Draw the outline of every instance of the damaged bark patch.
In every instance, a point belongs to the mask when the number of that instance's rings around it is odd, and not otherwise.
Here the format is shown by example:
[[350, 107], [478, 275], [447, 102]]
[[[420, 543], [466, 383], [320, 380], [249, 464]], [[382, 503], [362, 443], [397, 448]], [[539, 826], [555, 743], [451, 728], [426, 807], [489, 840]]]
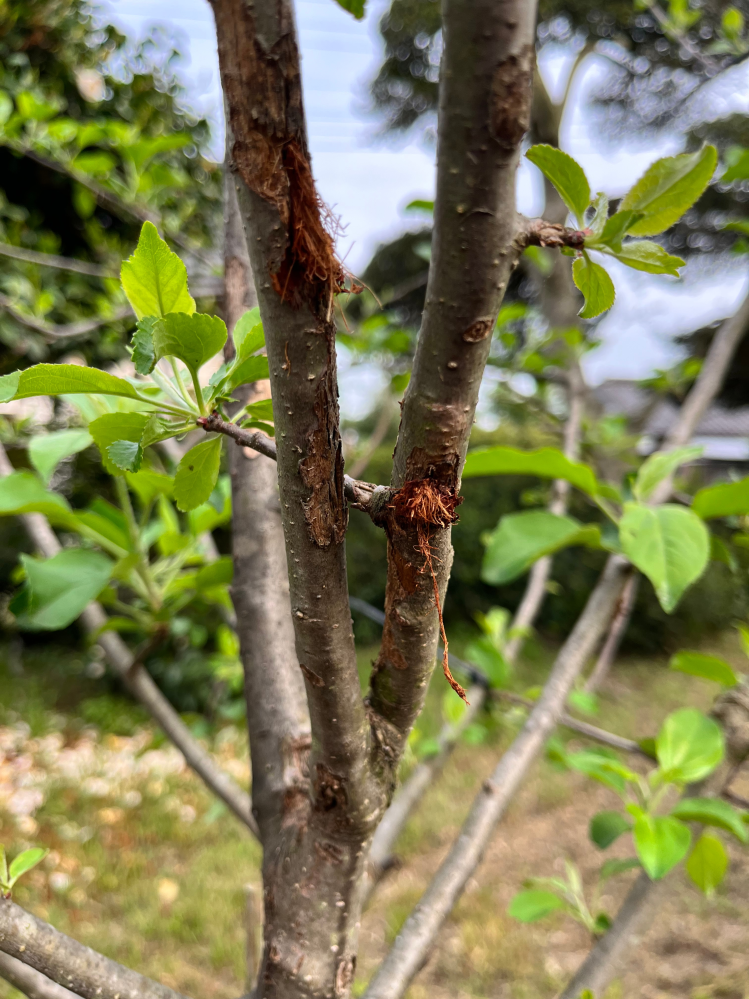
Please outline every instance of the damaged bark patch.
[[427, 478], [407, 481], [393, 496], [391, 504], [396, 522], [403, 527], [425, 525], [445, 528], [458, 521], [456, 509], [463, 501], [454, 487]]
[[524, 46], [519, 54], [511, 55], [497, 66], [492, 81], [490, 105], [489, 131], [496, 142], [510, 153], [516, 149], [530, 126], [531, 91], [535, 54], [534, 46]]
[[324, 679], [310, 669], [304, 664], [300, 662], [299, 666], [310, 685], [317, 688], [325, 687], [325, 683]]
[[337, 968], [335, 982], [335, 993], [336, 997], [342, 997], [347, 996], [354, 979], [356, 963], [356, 956], [351, 957], [346, 957], [340, 961]]
[[310, 496], [303, 504], [305, 518], [312, 541], [320, 547], [326, 547], [332, 543], [340, 544], [344, 539], [348, 523], [348, 512], [344, 492], [344, 464], [338, 424], [338, 410], [337, 387], [334, 356], [330, 353], [326, 369], [318, 383], [314, 410], [318, 426], [308, 434], [308, 455], [300, 462], [300, 475], [305, 486], [311, 490]]
[[[273, 285], [282, 300], [299, 309], [306, 302], [321, 319], [330, 313], [333, 295], [343, 287], [344, 275], [333, 246], [337, 222], [316, 191], [305, 137], [299, 57], [292, 18], [277, 26], [277, 37], [267, 45], [260, 43], [253, 7], [244, 0], [214, 5], [221, 66], [233, 64], [234, 72], [222, 74], [233, 140], [232, 151], [233, 168], [249, 189], [272, 205], [277, 212], [283, 230], [274, 241], [270, 271]], [[237, 50], [243, 53], [241, 61], [235, 58]]]
[[468, 343], [477, 343], [482, 341], [489, 336], [494, 326], [494, 321], [492, 317], [483, 317], [476, 320], [462, 332], [462, 340]]
[[316, 768], [315, 791], [316, 808], [321, 811], [328, 812], [339, 807], [345, 809], [348, 803], [348, 797], [343, 778], [332, 771], [323, 763], [317, 763]]

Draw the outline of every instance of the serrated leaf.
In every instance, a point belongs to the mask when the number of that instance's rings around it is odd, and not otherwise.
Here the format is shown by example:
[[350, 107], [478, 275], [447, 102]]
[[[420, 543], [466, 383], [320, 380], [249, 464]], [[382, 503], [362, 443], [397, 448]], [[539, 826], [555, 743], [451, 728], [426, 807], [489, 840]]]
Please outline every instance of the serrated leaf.
[[7, 883], [11, 888], [19, 878], [41, 862], [48, 854], [49, 850], [37, 847], [24, 851], [16, 856], [9, 866]]
[[632, 210], [643, 214], [643, 218], [632, 226], [630, 233], [635, 236], [649, 236], [661, 233], [675, 223], [699, 198], [711, 180], [717, 164], [717, 150], [709, 145], [697, 152], [662, 158], [653, 163], [625, 196], [620, 205], [620, 211]]
[[143, 456], [143, 451], [140, 442], [133, 442], [125, 440], [117, 440], [106, 448], [109, 461], [122, 471], [137, 472], [141, 467]]
[[688, 875], [695, 885], [707, 895], [711, 894], [723, 880], [728, 867], [728, 858], [724, 846], [718, 838], [708, 833], [703, 833], [686, 862], [685, 867]]
[[555, 911], [565, 907], [564, 901], [552, 892], [539, 889], [532, 889], [517, 893], [512, 900], [508, 909], [508, 914], [513, 918], [524, 923], [530, 923], [541, 919]]
[[596, 814], [591, 820], [589, 828], [589, 836], [592, 842], [600, 849], [605, 850], [624, 833], [631, 829], [630, 823], [621, 813], [613, 811], [603, 811]]
[[496, 529], [491, 533], [482, 564], [481, 577], [483, 581], [495, 585], [505, 584], [528, 570], [537, 559], [571, 545], [596, 543], [601, 535], [597, 527], [587, 527], [571, 517], [559, 516], [543, 509], [507, 515], [501, 519]]
[[29, 444], [28, 451], [30, 462], [45, 483], [49, 483], [53, 473], [58, 464], [66, 458], [83, 450], [93, 443], [92, 437], [87, 430], [79, 429], [68, 429], [45, 434], [40, 434], [32, 438]]
[[160, 236], [155, 226], [150, 222], [145, 222], [142, 227], [137, 247], [129, 259], [122, 264], [121, 275], [123, 289], [138, 319], [149, 316], [162, 317], [169, 313], [178, 312], [192, 314], [195, 310], [195, 303], [188, 291], [186, 266]]
[[606, 270], [598, 264], [590, 260], [587, 255], [574, 260], [572, 270], [574, 283], [584, 296], [585, 302], [579, 313], [580, 317], [586, 319], [592, 319], [604, 312], [614, 304], [615, 298], [615, 289], [612, 281]]
[[690, 650], [682, 650], [672, 657], [669, 664], [670, 668], [684, 673], [717, 682], [728, 687], [738, 684], [738, 678], [728, 663], [717, 657]]
[[701, 455], [704, 449], [700, 446], [685, 446], [666, 451], [657, 452], [649, 456], [639, 469], [633, 489], [634, 497], [641, 502], [645, 502], [649, 499], [657, 485], [663, 480], [674, 473], [680, 466], [697, 458]]
[[609, 207], [609, 200], [607, 196], [604, 192], [598, 192], [593, 204], [594, 210], [594, 214], [592, 219], [587, 228], [590, 230], [590, 237], [586, 237], [586, 241], [595, 241], [599, 240], [607, 223]]
[[646, 872], [652, 880], [659, 880], [681, 861], [689, 849], [691, 841], [691, 831], [683, 822], [670, 816], [660, 817], [644, 814], [637, 818], [634, 825], [633, 837], [638, 856]]
[[692, 509], [697, 515], [706, 520], [720, 517], [745, 515], [749, 513], [749, 476], [736, 482], [722, 484], [701, 489], [696, 493], [692, 503]]
[[158, 317], [148, 316], [137, 320], [136, 331], [132, 339], [133, 354], [132, 359], [136, 372], [142, 375], [148, 375], [154, 368], [156, 361], [153, 339], [155, 325], [159, 321]]
[[237, 320], [232, 333], [237, 359], [241, 359], [255, 352], [263, 347], [265, 342], [259, 308], [256, 307], [247, 311]]
[[463, 472], [463, 478], [503, 474], [530, 475], [551, 479], [563, 479], [589, 495], [596, 495], [600, 489], [592, 468], [586, 464], [572, 461], [557, 449], [548, 447], [527, 451], [505, 446], [499, 446], [468, 452]]
[[[134, 386], [125, 380], [98, 369], [74, 364], [45, 364], [37, 364], [20, 372], [0, 377], [0, 402], [46, 395], [54, 396], [72, 394], [105, 394], [133, 398], [137, 398], [137, 392]], [[14, 385], [13, 395], [7, 394]]]
[[711, 718], [694, 708], [683, 708], [673, 712], [666, 717], [656, 739], [657, 758], [665, 780], [684, 784], [693, 783], [709, 775], [722, 760], [724, 752], [724, 738], [720, 726]]
[[40, 560], [21, 554], [21, 560], [26, 571], [28, 600], [24, 613], [18, 618], [19, 627], [28, 630], [58, 630], [66, 627], [76, 619], [91, 600], [95, 599], [110, 579], [114, 563], [101, 553], [87, 549], [64, 549], [52, 558]]
[[222, 388], [223, 392], [230, 392], [241, 385], [248, 384], [258, 381], [268, 379], [269, 375], [268, 360], [266, 356], [250, 356], [241, 361], [231, 369]]
[[156, 359], [171, 355], [181, 360], [195, 373], [222, 349], [227, 337], [226, 325], [220, 317], [197, 313], [171, 312], [156, 322], [153, 331], [153, 343]]
[[75, 516], [65, 498], [57, 493], [46, 490], [38, 477], [29, 471], [18, 471], [0, 479], [0, 516], [18, 515], [26, 513], [40, 513], [47, 517], [53, 524], [63, 526], [68, 525], [73, 521]]
[[183, 511], [189, 511], [208, 501], [218, 478], [222, 445], [220, 436], [216, 436], [198, 444], [185, 454], [179, 464], [174, 481], [174, 497], [178, 508]]
[[691, 798], [683, 798], [671, 812], [674, 816], [685, 821], [692, 821], [721, 828], [732, 834], [743, 843], [749, 842], [749, 829], [743, 820], [742, 814], [727, 802], [717, 798]]
[[555, 147], [541, 144], [531, 147], [526, 154], [527, 159], [536, 165], [554, 186], [565, 204], [575, 217], [581, 229], [585, 227], [585, 213], [591, 201], [590, 187], [584, 170], [572, 157]]
[[[140, 444], [145, 428], [149, 421], [149, 417], [144, 414], [134, 413], [110, 413], [102, 416], [92, 422], [89, 426], [89, 430], [100, 451], [103, 464], [108, 473], [115, 476], [124, 474], [124, 469], [113, 461], [109, 453], [109, 447], [117, 442], [129, 442], [133, 444]], [[137, 471], [137, 469], [128, 467], [127, 470]]]
[[684, 266], [685, 262], [682, 258], [668, 253], [663, 247], [656, 243], [648, 240], [639, 240], [625, 242], [613, 255], [621, 262], [632, 269], [655, 274], [667, 274], [675, 277], [679, 276], [678, 268]]
[[708, 562], [710, 553], [709, 535], [703, 523], [692, 511], [679, 506], [668, 504], [653, 508], [634, 503], [626, 503], [620, 525], [620, 540], [624, 554], [652, 583], [662, 607], [668, 613], [674, 610], [685, 590], [700, 577]]

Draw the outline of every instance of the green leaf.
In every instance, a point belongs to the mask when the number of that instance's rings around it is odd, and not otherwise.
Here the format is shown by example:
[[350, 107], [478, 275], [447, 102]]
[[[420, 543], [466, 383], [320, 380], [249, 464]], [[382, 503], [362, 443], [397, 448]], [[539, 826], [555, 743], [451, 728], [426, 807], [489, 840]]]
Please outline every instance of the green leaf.
[[738, 678], [728, 663], [717, 657], [690, 650], [682, 650], [672, 657], [669, 664], [670, 668], [691, 675], [717, 682], [727, 687], [735, 686], [738, 682]]
[[599, 880], [604, 881], [611, 877], [642, 866], [641, 865], [639, 858], [625, 858], [623, 859], [612, 859], [607, 861], [603, 864], [599, 873]]
[[685, 821], [692, 821], [721, 828], [732, 834], [743, 843], [749, 843], [749, 829], [743, 820], [742, 814], [727, 802], [717, 798], [691, 798], [683, 798], [672, 811], [672, 815]]
[[590, 187], [584, 170], [573, 158], [559, 149], [549, 145], [533, 145], [526, 154], [527, 158], [536, 165], [554, 186], [565, 204], [575, 217], [581, 229], [585, 227], [585, 213], [591, 201]]
[[622, 241], [634, 219], [639, 218], [638, 214], [632, 211], [619, 211], [609, 217], [604, 226], [599, 241], [618, 253], [622, 247]]
[[571, 768], [578, 771], [610, 788], [620, 794], [624, 791], [627, 781], [636, 780], [636, 775], [622, 764], [615, 758], [604, 755], [601, 751], [585, 750], [566, 755], [564, 762]]
[[9, 876], [6, 856], [4, 847], [0, 843], [0, 887], [7, 886], [8, 878]]
[[132, 359], [136, 372], [144, 376], [150, 374], [156, 364], [156, 358], [153, 339], [155, 326], [159, 320], [156, 316], [146, 316], [137, 320], [136, 331], [132, 339]]
[[241, 361], [229, 371], [228, 375], [222, 387], [223, 392], [231, 392], [240, 385], [248, 384], [269, 378], [269, 371], [268, 360], [266, 356], [260, 355], [258, 356], [250, 356]]
[[555, 894], [549, 891], [538, 889], [520, 891], [513, 898], [508, 908], [508, 914], [515, 919], [524, 923], [529, 923], [537, 921], [556, 911], [565, 907], [564, 901]]
[[17, 855], [11, 863], [9, 868], [7, 881], [8, 887], [12, 887], [19, 878], [41, 862], [48, 854], [49, 850], [36, 847], [27, 850]]
[[122, 264], [121, 275], [123, 289], [138, 319], [145, 317], [162, 317], [169, 313], [179, 312], [191, 314], [195, 311], [195, 303], [188, 291], [186, 266], [160, 237], [155, 226], [148, 221], [143, 224], [136, 249], [129, 259]]
[[159, 495], [171, 496], [173, 489], [173, 480], [169, 476], [146, 469], [142, 469], [135, 474], [127, 474], [126, 478], [128, 485], [137, 496], [141, 504], [145, 506], [149, 504]]
[[704, 488], [697, 492], [692, 503], [692, 509], [697, 515], [706, 520], [720, 517], [745, 515], [749, 513], [749, 477], [737, 481]]
[[633, 835], [636, 850], [644, 869], [652, 880], [659, 880], [681, 861], [688, 851], [691, 841], [691, 831], [683, 822], [670, 816], [657, 817], [647, 814], [643, 814], [635, 820]]
[[470, 452], [467, 456], [463, 472], [463, 478], [472, 478], [480, 476], [506, 474], [532, 475], [550, 479], [563, 479], [589, 495], [593, 496], [598, 493], [599, 487], [593, 470], [587, 464], [572, 462], [558, 449], [547, 447], [529, 451], [523, 451], [511, 447], [499, 446]]
[[711, 718], [694, 708], [684, 708], [673, 712], [666, 717], [656, 739], [657, 758], [665, 780], [685, 784], [700, 780], [710, 774], [722, 760], [724, 751], [724, 739], [720, 726]]
[[560, 516], [541, 509], [507, 515], [501, 519], [496, 529], [491, 533], [482, 564], [481, 577], [483, 581], [495, 585], [503, 585], [525, 572], [539, 558], [571, 545], [596, 543], [601, 534], [596, 526], [587, 527], [571, 517]]
[[259, 308], [255, 307], [244, 313], [236, 323], [232, 335], [238, 360], [254, 353], [265, 345], [265, 340]]
[[220, 317], [197, 313], [189, 315], [183, 312], [170, 312], [155, 324], [153, 331], [153, 343], [156, 359], [171, 355], [183, 361], [191, 371], [196, 372], [222, 349], [227, 337], [226, 325]]
[[[108, 413], [91, 422], [89, 430], [100, 451], [103, 464], [107, 472], [112, 475], [122, 475], [124, 468], [113, 461], [113, 457], [109, 453], [109, 447], [117, 442], [128, 442], [139, 445], [149, 419], [147, 415], [136, 413], [118, 413]], [[137, 471], [127, 465], [126, 470]], [[123, 454], [119, 450], [118, 457]]]
[[37, 476], [28, 471], [18, 471], [0, 479], [0, 516], [16, 515], [35, 512], [45, 515], [51, 522], [62, 526], [69, 525], [74, 519], [74, 515], [64, 497], [57, 493], [47, 491]]
[[465, 651], [467, 659], [482, 670], [488, 678], [492, 688], [501, 688], [506, 686], [511, 670], [509, 665], [501, 652], [488, 636], [484, 636], [470, 643]]
[[81, 429], [69, 429], [35, 436], [30, 441], [28, 451], [31, 463], [45, 483], [48, 484], [57, 465], [66, 458], [83, 450], [93, 443], [92, 438], [88, 431]]
[[737, 8], [733, 6], [729, 6], [723, 12], [721, 21], [721, 25], [723, 32], [730, 41], [738, 41], [743, 33], [744, 27], [744, 17], [741, 11]]
[[584, 296], [585, 302], [579, 313], [580, 317], [586, 319], [591, 319], [599, 315], [608, 309], [614, 304], [615, 296], [615, 289], [612, 281], [606, 270], [598, 264], [590, 260], [589, 256], [585, 255], [574, 260], [572, 270], [574, 283]]
[[38, 560], [27, 555], [20, 555], [27, 577], [28, 603], [24, 614], [19, 617], [19, 626], [28, 630], [58, 630], [66, 627], [76, 619], [91, 600], [95, 599], [109, 581], [114, 564], [110, 559], [98, 552], [86, 549], [64, 549], [52, 558], [44, 560]]
[[607, 195], [602, 192], [598, 192], [594, 202], [594, 216], [587, 228], [590, 230], [591, 236], [586, 238], [586, 242], [594, 242], [599, 240], [605, 228], [608, 219], [609, 201]]
[[359, 20], [363, 19], [365, 12], [366, 0], [336, 0], [336, 1], [340, 7], [349, 13], [352, 14], [355, 19]]
[[643, 217], [630, 228], [630, 234], [637, 236], [649, 236], [661, 233], [675, 223], [699, 198], [711, 180], [717, 164], [717, 150], [709, 145], [697, 152], [662, 158], [653, 163], [625, 196], [620, 205], [619, 211], [632, 210], [641, 213]]
[[[38, 364], [19, 372], [0, 377], [0, 402], [46, 395], [53, 396], [71, 394], [103, 394], [137, 398], [137, 392], [134, 386], [125, 380], [98, 369], [74, 364]], [[12, 387], [15, 379], [15, 385], [12, 394], [8, 394]]]
[[728, 866], [728, 857], [721, 841], [716, 837], [708, 833], [703, 833], [694, 848], [685, 865], [688, 876], [697, 887], [707, 895], [711, 894], [723, 880]]
[[591, 820], [589, 828], [589, 836], [592, 842], [600, 849], [606, 849], [623, 833], [631, 829], [630, 823], [619, 812], [611, 811], [603, 811], [596, 814]]
[[133, 442], [125, 440], [117, 440], [106, 448], [109, 461], [119, 469], [131, 472], [137, 472], [141, 467], [143, 456], [143, 451], [140, 442]]
[[229, 585], [233, 579], [233, 561], [231, 556], [223, 556], [200, 569], [196, 576], [196, 587], [201, 590], [217, 586]]
[[671, 504], [650, 508], [634, 503], [626, 503], [620, 526], [620, 541], [625, 555], [652, 583], [662, 607], [668, 614], [675, 608], [684, 592], [703, 572], [708, 562], [710, 551], [709, 535], [702, 521], [690, 510]]
[[685, 262], [682, 258], [670, 254], [657, 243], [646, 240], [638, 240], [625, 242], [614, 254], [619, 261], [633, 269], [655, 274], [667, 274], [675, 277], [679, 276], [678, 268], [684, 266]]
[[183, 511], [189, 511], [206, 502], [212, 493], [218, 477], [222, 447], [220, 435], [199, 443], [184, 455], [177, 469], [174, 484], [174, 497], [178, 508]]
[[649, 499], [657, 485], [663, 480], [674, 473], [680, 466], [699, 457], [703, 451], [703, 447], [696, 447], [686, 446], [667, 451], [657, 452], [648, 457], [638, 471], [637, 477], [633, 489], [634, 496], [639, 502], [644, 503]]

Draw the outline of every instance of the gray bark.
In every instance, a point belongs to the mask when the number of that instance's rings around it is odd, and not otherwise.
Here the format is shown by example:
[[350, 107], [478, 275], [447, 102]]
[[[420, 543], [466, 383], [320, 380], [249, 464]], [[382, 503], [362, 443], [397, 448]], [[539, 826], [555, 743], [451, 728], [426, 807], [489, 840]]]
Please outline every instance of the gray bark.
[[627, 628], [636, 600], [640, 579], [639, 574], [635, 573], [628, 582], [623, 592], [608, 634], [595, 665], [585, 683], [585, 690], [592, 693], [597, 691], [606, 678], [615, 659]]
[[0, 950], [0, 976], [17, 990], [27, 996], [27, 999], [76, 999], [77, 994], [57, 984], [36, 970]]
[[[36, 970], [48, 979], [86, 999], [183, 999], [180, 994], [107, 958], [60, 932], [9, 900], [0, 898], [0, 950]], [[51, 995], [48, 999], [63, 999]]]

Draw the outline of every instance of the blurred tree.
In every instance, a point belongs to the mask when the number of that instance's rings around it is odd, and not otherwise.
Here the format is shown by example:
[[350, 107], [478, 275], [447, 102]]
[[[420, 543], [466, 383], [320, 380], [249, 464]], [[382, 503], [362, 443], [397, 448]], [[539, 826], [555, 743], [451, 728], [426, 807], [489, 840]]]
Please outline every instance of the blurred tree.
[[[145, 217], [157, 220], [165, 235], [187, 251], [210, 246], [220, 223], [221, 170], [208, 159], [209, 124], [190, 111], [174, 70], [180, 54], [173, 39], [161, 33], [136, 46], [98, 16], [85, 0], [8, 0], [0, 6], [0, 244], [0, 318], [0, 373], [18, 366], [19, 361], [55, 360], [73, 348], [94, 365], [125, 357], [126, 304], [117, 280], [120, 260], [132, 244]], [[40, 263], [36, 254], [62, 255], [65, 269]]]

